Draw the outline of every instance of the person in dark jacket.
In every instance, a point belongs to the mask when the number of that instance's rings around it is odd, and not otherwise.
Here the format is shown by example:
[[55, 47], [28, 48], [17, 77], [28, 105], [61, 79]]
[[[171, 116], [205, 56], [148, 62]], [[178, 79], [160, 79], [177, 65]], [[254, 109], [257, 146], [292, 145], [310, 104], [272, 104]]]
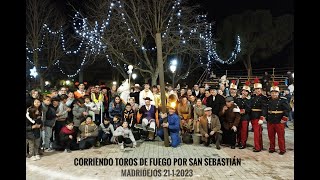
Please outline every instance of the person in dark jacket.
[[57, 101], [53, 104], [55, 105], [51, 104], [47, 107], [46, 117], [44, 121], [45, 137], [45, 152], [51, 152], [53, 151], [52, 144], [52, 140], [51, 142], [52, 136], [53, 128], [55, 124], [56, 120], [56, 109], [58, 108], [58, 104], [59, 102], [56, 98], [52, 98], [54, 99], [50, 101]]
[[214, 115], [218, 115], [221, 125], [223, 120], [223, 119], [220, 118], [218, 114], [219, 114], [220, 111], [225, 104], [225, 98], [222, 96], [218, 94], [217, 95], [217, 90], [215, 89], [210, 89], [210, 91], [211, 95], [207, 98], [207, 105], [205, 106], [210, 107], [212, 108], [212, 112]]
[[264, 121], [267, 114], [267, 98], [266, 96], [262, 94], [262, 84], [260, 83], [258, 78], [257, 77], [254, 81], [254, 85], [255, 93], [252, 97], [251, 100], [252, 107], [251, 105], [251, 112], [250, 116], [251, 122], [254, 132], [254, 147], [253, 152], [260, 152], [263, 148], [262, 130], [262, 126], [263, 122]]
[[240, 109], [240, 113], [241, 117], [239, 125], [239, 129], [237, 132], [237, 140], [239, 149], [243, 149], [246, 148], [246, 144], [248, 137], [248, 127], [250, 118], [251, 108], [251, 100], [249, 96], [249, 94], [251, 91], [249, 85], [249, 80], [248, 82], [247, 80], [246, 85], [243, 86], [242, 90], [241, 94], [242, 93], [241, 97], [236, 99], [236, 103]]
[[123, 113], [123, 117], [122, 115], [124, 121], [128, 122], [128, 125], [129, 129], [132, 129], [136, 123], [136, 119], [134, 111], [133, 111], [130, 103], [127, 103], [125, 107], [125, 109]]
[[233, 97], [229, 96], [225, 98], [226, 104], [222, 109], [219, 114], [219, 116], [223, 118], [223, 124], [222, 122], [223, 128], [223, 140], [225, 144], [230, 144], [231, 148], [231, 149], [235, 149], [236, 139], [236, 134], [240, 120], [241, 116], [240, 115], [240, 110], [238, 106], [234, 104], [234, 100]]
[[42, 116], [41, 103], [40, 99], [35, 98], [33, 102], [33, 105], [27, 109], [26, 118], [26, 145], [29, 145], [29, 153], [32, 157], [31, 156], [31, 160], [40, 160], [39, 148], [40, 146], [40, 131], [43, 125], [42, 122]]
[[275, 134], [277, 134], [278, 140], [278, 144], [280, 152], [278, 153], [281, 155], [285, 154], [286, 151], [285, 146], [285, 124], [288, 120], [288, 117], [290, 109], [289, 104], [286, 98], [283, 97], [279, 98], [279, 89], [278, 84], [274, 82], [274, 86], [272, 86], [270, 90], [271, 92], [271, 99], [269, 99], [267, 108], [268, 112], [267, 117], [267, 125], [269, 141], [270, 141], [269, 153], [271, 153], [275, 152]]
[[77, 150], [78, 148], [76, 141], [76, 136], [75, 132], [73, 128], [74, 122], [71, 120], [69, 120], [65, 123], [67, 124], [63, 127], [62, 128], [59, 134], [60, 138], [60, 144], [62, 149], [64, 149], [64, 152], [71, 153], [71, 149], [73, 150]]

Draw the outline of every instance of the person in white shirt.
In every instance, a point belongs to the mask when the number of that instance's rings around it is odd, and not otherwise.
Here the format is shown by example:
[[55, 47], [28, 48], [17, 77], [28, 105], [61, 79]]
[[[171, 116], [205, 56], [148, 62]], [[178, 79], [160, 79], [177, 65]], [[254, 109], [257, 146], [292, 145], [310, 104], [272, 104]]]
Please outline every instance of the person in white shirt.
[[144, 86], [144, 90], [140, 91], [139, 98], [139, 108], [143, 106], [144, 104], [145, 106], [145, 103], [144, 98], [149, 97], [151, 100], [151, 105], [155, 105], [154, 96], [150, 89], [150, 86], [147, 82]]

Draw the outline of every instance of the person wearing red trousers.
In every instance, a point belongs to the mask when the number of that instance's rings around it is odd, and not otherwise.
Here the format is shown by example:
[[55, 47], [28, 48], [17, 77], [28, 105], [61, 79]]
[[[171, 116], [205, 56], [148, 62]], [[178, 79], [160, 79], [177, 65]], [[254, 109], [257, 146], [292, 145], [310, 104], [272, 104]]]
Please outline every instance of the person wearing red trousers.
[[251, 100], [252, 106], [251, 113], [250, 115], [251, 119], [251, 123], [253, 127], [254, 133], [254, 147], [253, 152], [259, 152], [263, 149], [262, 132], [262, 127], [263, 121], [264, 121], [267, 114], [267, 98], [266, 96], [262, 94], [262, 84], [260, 83], [258, 78], [257, 77], [254, 81], [254, 89], [255, 93], [252, 97], [252, 102]]
[[269, 152], [270, 153], [276, 152], [275, 151], [275, 134], [277, 134], [278, 138], [278, 145], [280, 150], [279, 154], [281, 155], [285, 154], [286, 151], [285, 146], [285, 124], [288, 120], [288, 117], [290, 109], [289, 103], [288, 103], [286, 98], [284, 97], [279, 98], [279, 91], [278, 82], [274, 82], [274, 86], [272, 86], [270, 90], [271, 94], [271, 97], [268, 102], [268, 108], [267, 123], [268, 135], [270, 143]]
[[238, 100], [236, 102], [240, 109], [240, 113], [241, 117], [239, 125], [239, 131], [237, 131], [237, 141], [239, 149], [243, 149], [246, 148], [246, 144], [248, 136], [248, 126], [250, 118], [251, 106], [251, 100], [249, 96], [248, 96], [251, 91], [249, 86], [250, 82], [248, 81], [246, 81], [246, 83], [243, 87], [241, 93], [241, 97], [236, 99]]

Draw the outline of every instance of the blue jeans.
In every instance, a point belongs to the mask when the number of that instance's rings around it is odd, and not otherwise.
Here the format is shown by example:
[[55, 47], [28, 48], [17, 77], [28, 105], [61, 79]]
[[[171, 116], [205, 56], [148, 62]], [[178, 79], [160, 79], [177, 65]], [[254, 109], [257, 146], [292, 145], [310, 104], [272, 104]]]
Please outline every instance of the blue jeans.
[[[180, 144], [181, 140], [180, 135], [179, 137], [179, 132], [170, 132], [169, 130], [169, 135], [171, 138], [171, 145], [172, 147], [176, 147]], [[162, 128], [157, 131], [157, 135], [162, 139], [160, 140], [164, 140], [164, 135], [163, 128]]]

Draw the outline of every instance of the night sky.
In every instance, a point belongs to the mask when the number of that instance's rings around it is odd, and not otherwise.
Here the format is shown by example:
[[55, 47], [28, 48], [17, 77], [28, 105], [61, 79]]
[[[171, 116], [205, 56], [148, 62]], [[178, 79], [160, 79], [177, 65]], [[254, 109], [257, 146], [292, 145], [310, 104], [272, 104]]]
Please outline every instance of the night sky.
[[[294, 0], [218, 0], [194, 0], [202, 5], [205, 12], [207, 12], [209, 21], [216, 22], [216, 29], [225, 17], [235, 14], [241, 13], [247, 10], [257, 10], [259, 9], [270, 10], [273, 16], [280, 16], [286, 14], [294, 14]], [[263, 63], [253, 64], [253, 68], [270, 67], [282, 67], [284, 66], [289, 67], [293, 67], [293, 60], [283, 62], [279, 62], [279, 60], [286, 59], [290, 56], [290, 48], [292, 49], [292, 42], [288, 46], [283, 49], [283, 51], [275, 55]], [[73, 16], [74, 12], [67, 4], [68, 1], [76, 7], [79, 7], [84, 0], [54, 0], [60, 10], [64, 13], [69, 14], [69, 16]], [[245, 69], [242, 62], [239, 62], [233, 65], [224, 65], [217, 63], [215, 68], [221, 69], [233, 69], [237, 70], [241, 69]]]
[[[208, 19], [213, 22], [216, 22], [216, 26], [219, 26], [219, 23], [221, 23], [225, 17], [235, 14], [241, 13], [247, 10], [256, 10], [261, 9], [266, 10], [270, 10], [272, 15], [276, 17], [276, 16], [280, 16], [286, 14], [294, 14], [294, 0], [223, 0], [219, 1], [211, 0], [202, 0], [203, 7], [208, 14]], [[286, 59], [290, 56], [290, 50], [292, 50], [293, 42], [283, 49], [283, 51], [275, 55], [266, 61], [263, 61], [263, 63], [253, 64], [253, 68], [278, 67], [293, 67], [294, 63], [293, 58], [289, 60], [280, 62], [279, 60]], [[215, 63], [217, 71], [221, 71], [224, 69], [233, 69], [237, 70], [241, 69], [245, 69], [243, 63], [239, 62], [233, 65], [222, 65], [218, 63]]]
[[203, 0], [203, 3], [204, 7], [208, 13], [209, 18], [211, 18], [211, 20], [219, 22], [220, 21], [225, 17], [233, 14], [237, 14], [243, 12], [247, 10], [267, 9], [271, 10], [271, 13], [275, 16], [283, 15], [284, 14], [288, 13], [293, 14], [294, 12], [294, 1], [292, 0], [223, 0], [219, 1], [209, 0]]

